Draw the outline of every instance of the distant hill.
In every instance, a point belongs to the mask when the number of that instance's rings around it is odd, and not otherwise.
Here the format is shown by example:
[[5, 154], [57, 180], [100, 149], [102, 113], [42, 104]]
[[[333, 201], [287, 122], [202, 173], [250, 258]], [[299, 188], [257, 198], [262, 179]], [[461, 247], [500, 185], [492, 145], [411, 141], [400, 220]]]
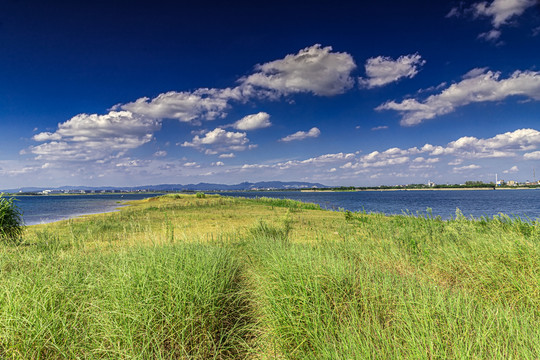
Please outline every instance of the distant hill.
[[28, 192], [38, 192], [47, 190], [82, 191], [80, 190], [95, 191], [136, 191], [140, 190], [153, 191], [233, 191], [260, 190], [284, 190], [310, 188], [324, 188], [329, 187], [319, 183], [299, 182], [266, 181], [253, 183], [249, 182], [245, 182], [233, 185], [208, 183], [189, 184], [185, 185], [179, 184], [169, 184], [147, 185], [131, 187], [118, 187], [110, 186], [100, 187], [78, 186], [65, 186], [53, 188], [43, 187], [25, 187], [14, 189], [6, 189], [1, 191], [9, 193]]

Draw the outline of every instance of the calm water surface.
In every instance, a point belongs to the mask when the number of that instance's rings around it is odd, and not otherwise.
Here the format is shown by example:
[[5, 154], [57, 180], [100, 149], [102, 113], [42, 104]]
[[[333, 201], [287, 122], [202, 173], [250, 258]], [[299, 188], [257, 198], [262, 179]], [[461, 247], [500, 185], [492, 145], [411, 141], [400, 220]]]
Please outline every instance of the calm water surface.
[[375, 191], [341, 192], [241, 192], [220, 193], [225, 195], [249, 197], [263, 197], [286, 198], [319, 204], [324, 208], [333, 210], [344, 209], [352, 211], [382, 212], [388, 214], [401, 214], [407, 211], [414, 213], [426, 213], [426, 208], [431, 208], [434, 215], [439, 215], [445, 219], [454, 217], [458, 208], [465, 216], [479, 217], [484, 216], [491, 217], [500, 213], [533, 219], [540, 219], [540, 189], [527, 190], [465, 190], [459, 191], [453, 190], [427, 191]]
[[31, 225], [52, 222], [75, 217], [83, 215], [115, 211], [118, 207], [122, 207], [122, 201], [137, 200], [159, 195], [159, 194], [94, 194], [90, 195], [59, 195], [37, 196], [26, 196], [16, 197], [18, 207], [23, 211], [23, 219], [26, 225]]
[[[439, 215], [445, 219], [454, 217], [458, 208], [466, 216], [480, 217], [485, 216], [490, 217], [502, 213], [540, 221], [540, 190], [494, 190], [443, 191], [372, 191], [350, 192], [307, 192], [291, 191], [237, 192], [223, 192], [219, 194], [230, 196], [240, 196], [250, 198], [262, 197], [285, 198], [320, 204], [325, 209], [335, 210], [342, 209], [353, 211], [379, 212], [389, 214], [401, 214], [408, 211], [414, 214], [419, 213], [425, 214], [427, 208], [431, 208], [434, 215]], [[124, 201], [141, 199], [159, 195], [155, 194], [97, 194], [89, 195], [35, 196], [17, 197], [18, 206], [22, 209], [25, 224], [30, 225], [51, 222], [87, 214], [115, 211]]]

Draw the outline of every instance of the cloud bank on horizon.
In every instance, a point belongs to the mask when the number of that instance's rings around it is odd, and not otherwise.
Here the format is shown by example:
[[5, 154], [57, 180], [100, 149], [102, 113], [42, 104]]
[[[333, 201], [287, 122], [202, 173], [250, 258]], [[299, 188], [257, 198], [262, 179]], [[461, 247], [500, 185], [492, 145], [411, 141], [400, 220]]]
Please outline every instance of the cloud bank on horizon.
[[[309, 180], [339, 184], [357, 183], [362, 178], [372, 182], [393, 179], [443, 179], [449, 174], [485, 177], [492, 176], [498, 159], [505, 167], [504, 174], [517, 174], [528, 165], [518, 166], [512, 162], [529, 163], [540, 160], [540, 131], [517, 124], [512, 130], [484, 136], [456, 136], [453, 140], [436, 145], [413, 138], [401, 143], [416, 144], [384, 147], [388, 140], [382, 141], [378, 149], [367, 152], [361, 144], [344, 146], [352, 150], [322, 154], [319, 145], [331, 140], [335, 148], [355, 133], [355, 123], [340, 137], [334, 133], [338, 127], [332, 119], [295, 122], [296, 113], [286, 120], [271, 111], [292, 106], [299, 100], [313, 104], [354, 97], [387, 96], [385, 100], [366, 110], [365, 114], [384, 120], [384, 125], [368, 126], [374, 137], [400, 136], [399, 131], [410, 134], [409, 127], [420, 129], [475, 105], [488, 104], [495, 107], [513, 103], [515, 107], [530, 106], [540, 101], [540, 72], [533, 68], [496, 69], [486, 58], [485, 67], [471, 66], [457, 78], [445, 79], [444, 73], [438, 81], [429, 83], [433, 76], [422, 78], [432, 62], [419, 48], [393, 55], [379, 53], [355, 59], [351, 53], [328, 45], [314, 44], [265, 63], [255, 64], [247, 74], [236, 76], [236, 80], [222, 88], [202, 87], [192, 90], [176, 89], [114, 105], [101, 113], [82, 113], [32, 136], [33, 143], [20, 151], [21, 160], [0, 160], [0, 175], [15, 179], [26, 174], [38, 174], [44, 178], [73, 178], [90, 181], [140, 178], [142, 182], [157, 182], [161, 178], [209, 179], [254, 180], [286, 179]], [[535, 0], [495, 0], [476, 2], [467, 7], [452, 7], [445, 17], [456, 21], [489, 19], [491, 29], [478, 35], [478, 39], [501, 43], [504, 30], [509, 29], [529, 10], [539, 3]], [[271, 149], [284, 149], [302, 146], [321, 155], [305, 157], [300, 153], [287, 156], [282, 152], [273, 156]], [[156, 139], [173, 123], [184, 133], [177, 133], [178, 140], [160, 142]], [[407, 82], [426, 85], [411, 91], [402, 91]], [[364, 132], [363, 126], [356, 126], [357, 132]], [[153, 146], [147, 156], [143, 150]], [[392, 120], [400, 125], [392, 127]], [[259, 151], [257, 156], [247, 154]], [[259, 156], [262, 161], [252, 161]]]

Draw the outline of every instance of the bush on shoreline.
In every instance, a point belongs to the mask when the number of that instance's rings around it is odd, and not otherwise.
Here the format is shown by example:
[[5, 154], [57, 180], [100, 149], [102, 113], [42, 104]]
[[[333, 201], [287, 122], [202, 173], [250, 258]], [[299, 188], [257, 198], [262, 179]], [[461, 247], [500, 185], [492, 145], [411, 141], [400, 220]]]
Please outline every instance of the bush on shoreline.
[[0, 194], [0, 239], [9, 240], [13, 241], [20, 239], [24, 229], [21, 210], [16, 206], [14, 198], [8, 198], [3, 196], [3, 194]]

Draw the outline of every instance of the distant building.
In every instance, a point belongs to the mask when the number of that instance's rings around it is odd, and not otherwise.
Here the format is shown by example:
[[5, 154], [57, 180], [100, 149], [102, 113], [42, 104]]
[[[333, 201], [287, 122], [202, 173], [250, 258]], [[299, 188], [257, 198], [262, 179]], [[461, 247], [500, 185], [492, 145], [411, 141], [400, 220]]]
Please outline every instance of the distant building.
[[517, 181], [511, 180], [507, 182], [506, 185], [511, 186], [516, 186], [518, 185]]
[[430, 181], [428, 181], [427, 186], [430, 187], [434, 187], [436, 184], [434, 182]]

